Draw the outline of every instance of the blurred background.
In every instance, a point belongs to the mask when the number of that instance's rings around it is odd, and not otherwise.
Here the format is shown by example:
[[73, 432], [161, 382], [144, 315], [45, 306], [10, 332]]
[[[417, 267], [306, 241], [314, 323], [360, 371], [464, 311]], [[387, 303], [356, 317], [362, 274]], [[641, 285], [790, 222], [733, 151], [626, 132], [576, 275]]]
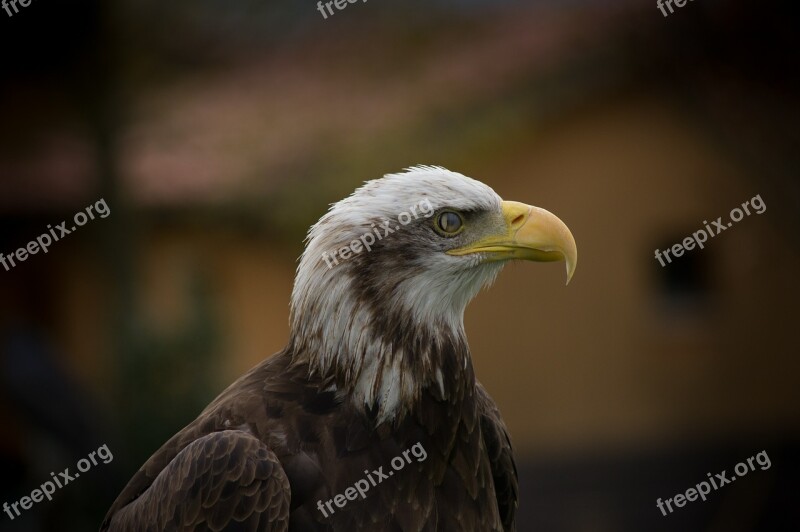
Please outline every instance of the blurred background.
[[[439, 164], [484, 181], [504, 197], [548, 208], [569, 224], [580, 249], [580, 264], [569, 288], [563, 287], [563, 265], [513, 264], [467, 310], [467, 329], [478, 377], [495, 398], [511, 431], [522, 481], [518, 531], [592, 532], [658, 530], [726, 532], [800, 530], [800, 413], [798, 315], [800, 256], [800, 150], [796, 19], [788, 2], [695, 0], [664, 18], [654, 1], [374, 1], [354, 3], [324, 19], [314, 1], [132, 0], [34, 1], [11, 16], [0, 9], [0, 248], [6, 256], [102, 199], [110, 211], [0, 274], [0, 499], [10, 504], [106, 443], [114, 456], [13, 520], [0, 513], [1, 531], [96, 530], [107, 508], [139, 465], [241, 373], [284, 346], [288, 332], [288, 299], [305, 231], [334, 202], [365, 181], [416, 164]], [[663, 517], [655, 499], [667, 499], [761, 451], [766, 451], [773, 464]], [[662, 268], [653, 251], [667, 248], [758, 194], [768, 207]]]

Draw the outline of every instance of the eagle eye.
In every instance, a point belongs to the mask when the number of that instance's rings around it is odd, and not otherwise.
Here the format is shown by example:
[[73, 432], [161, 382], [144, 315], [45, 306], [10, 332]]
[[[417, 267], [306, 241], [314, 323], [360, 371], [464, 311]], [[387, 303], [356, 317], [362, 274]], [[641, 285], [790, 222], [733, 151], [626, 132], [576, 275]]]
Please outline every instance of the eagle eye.
[[454, 212], [447, 211], [441, 213], [438, 217], [436, 223], [437, 229], [448, 236], [456, 235], [463, 227], [463, 221], [460, 215]]

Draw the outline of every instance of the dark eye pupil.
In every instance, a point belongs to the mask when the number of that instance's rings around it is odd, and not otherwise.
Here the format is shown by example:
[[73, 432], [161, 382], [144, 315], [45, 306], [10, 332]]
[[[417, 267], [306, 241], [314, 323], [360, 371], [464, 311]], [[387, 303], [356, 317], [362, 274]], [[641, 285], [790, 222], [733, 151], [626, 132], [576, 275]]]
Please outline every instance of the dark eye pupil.
[[438, 221], [440, 229], [446, 232], [451, 233], [459, 230], [461, 226], [461, 220], [459, 216], [451, 212], [441, 214]]

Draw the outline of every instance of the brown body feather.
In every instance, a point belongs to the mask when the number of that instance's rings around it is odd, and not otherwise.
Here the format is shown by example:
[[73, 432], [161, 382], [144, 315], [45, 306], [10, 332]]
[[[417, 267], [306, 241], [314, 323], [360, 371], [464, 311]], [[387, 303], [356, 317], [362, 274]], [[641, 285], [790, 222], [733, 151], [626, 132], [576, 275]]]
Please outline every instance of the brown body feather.
[[[224, 391], [198, 418], [168, 441], [142, 466], [112, 506], [100, 530], [105, 531], [226, 530], [281, 531], [431, 531], [512, 532], [517, 501], [517, 477], [507, 433], [493, 402], [473, 377], [471, 365], [449, 379], [445, 388], [461, 390], [445, 400], [438, 388], [425, 389], [423, 399], [399, 422], [374, 426], [374, 421], [326, 389], [330, 383], [308, 378], [308, 367], [292, 364], [290, 353], [283, 352], [260, 364]], [[380, 466], [390, 471], [389, 462], [418, 442], [428, 452], [425, 461], [414, 461], [368, 492], [326, 518], [316, 507], [317, 500], [328, 501]]]

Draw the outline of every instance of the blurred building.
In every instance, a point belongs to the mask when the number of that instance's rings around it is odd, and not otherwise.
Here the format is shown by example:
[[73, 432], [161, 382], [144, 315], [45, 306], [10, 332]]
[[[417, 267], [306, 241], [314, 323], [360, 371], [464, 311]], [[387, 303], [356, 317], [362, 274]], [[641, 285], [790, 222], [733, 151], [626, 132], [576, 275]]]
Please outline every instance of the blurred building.
[[[56, 469], [107, 441], [118, 457], [91, 504], [39, 506], [25, 529], [50, 530], [66, 514], [97, 523], [118, 488], [142, 460], [238, 375], [284, 345], [288, 332], [288, 299], [306, 228], [363, 181], [416, 164], [439, 164], [482, 180], [504, 197], [548, 208], [566, 221], [576, 238], [581, 258], [574, 280], [565, 289], [560, 265], [513, 264], [467, 311], [467, 328], [478, 376], [499, 404], [518, 452], [523, 487], [519, 530], [789, 530], [798, 523], [796, 474], [800, 401], [797, 389], [798, 218], [797, 65], [784, 6], [710, 1], [694, 2], [666, 20], [653, 5], [476, 3], [469, 10], [449, 4], [359, 5], [326, 21], [309, 7], [228, 8], [214, 2], [80, 4], [70, 9], [34, 3], [21, 19], [4, 20], [0, 40], [6, 50], [39, 23], [52, 35], [12, 55], [0, 89], [0, 252], [8, 254], [103, 197], [111, 211], [0, 276], [0, 336], [6, 385], [0, 392], [1, 450], [10, 472], [2, 496], [15, 501], [46, 475], [37, 464], [44, 452]], [[654, 500], [669, 497], [761, 450], [768, 450], [774, 467], [665, 518]], [[654, 256], [759, 194], [766, 206], [663, 268]], [[32, 356], [43, 361], [27, 373], [17, 370]]]

